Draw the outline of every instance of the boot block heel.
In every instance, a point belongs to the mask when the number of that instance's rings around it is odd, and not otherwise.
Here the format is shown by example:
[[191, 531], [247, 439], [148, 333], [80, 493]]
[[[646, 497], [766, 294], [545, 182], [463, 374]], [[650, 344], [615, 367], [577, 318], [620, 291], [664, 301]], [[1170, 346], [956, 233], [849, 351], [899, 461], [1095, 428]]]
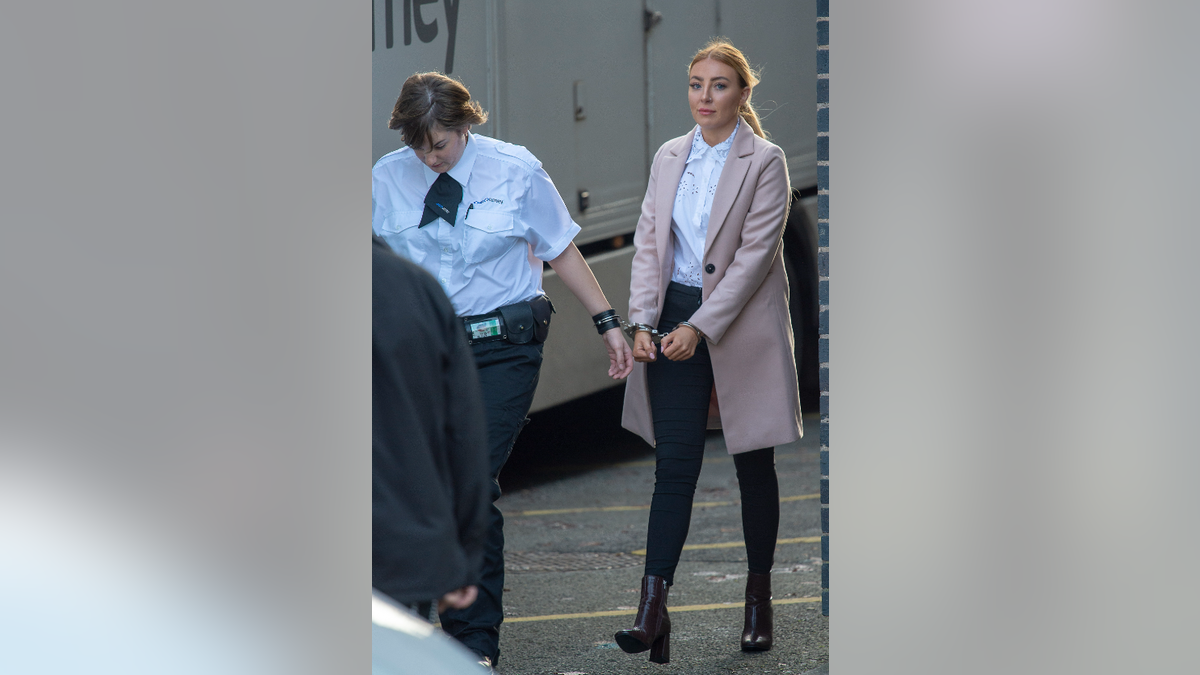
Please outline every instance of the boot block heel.
[[670, 634], [666, 633], [657, 638], [651, 646], [649, 660], [654, 663], [665, 664], [669, 662], [670, 656]]

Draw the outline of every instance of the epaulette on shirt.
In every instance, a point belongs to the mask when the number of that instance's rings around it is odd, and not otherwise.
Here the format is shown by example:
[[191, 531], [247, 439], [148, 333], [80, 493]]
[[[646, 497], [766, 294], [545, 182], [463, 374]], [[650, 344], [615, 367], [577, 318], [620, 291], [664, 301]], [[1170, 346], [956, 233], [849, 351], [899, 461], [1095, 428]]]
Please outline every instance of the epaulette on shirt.
[[524, 146], [503, 142], [497, 142], [496, 147], [497, 151], [509, 157], [517, 159], [530, 170], [535, 170], [541, 166], [540, 161], [530, 152]]
[[376, 163], [376, 167], [382, 166], [401, 159], [407, 153], [411, 156], [415, 156], [415, 154], [409, 146], [403, 146], [382, 156]]

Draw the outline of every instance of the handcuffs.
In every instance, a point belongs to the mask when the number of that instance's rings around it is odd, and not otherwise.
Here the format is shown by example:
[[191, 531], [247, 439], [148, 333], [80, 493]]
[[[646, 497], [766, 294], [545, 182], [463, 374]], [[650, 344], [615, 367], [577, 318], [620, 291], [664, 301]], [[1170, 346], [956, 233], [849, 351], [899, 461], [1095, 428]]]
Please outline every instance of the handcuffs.
[[641, 323], [631, 324], [623, 319], [621, 319], [621, 323], [622, 329], [630, 339], [634, 339], [638, 332], [649, 332], [653, 344], [658, 345], [661, 343], [661, 339], [665, 336], [647, 324]]
[[[648, 332], [653, 344], [660, 345], [662, 339], [672, 331], [661, 333], [647, 324], [639, 323], [631, 324], [623, 319], [621, 321], [622, 329], [632, 340], [638, 332]], [[683, 326], [691, 327], [701, 341], [706, 340], [706, 336], [695, 326], [687, 321], [682, 321], [676, 324], [676, 328]]]
[[[592, 317], [598, 332], [602, 334], [613, 327], [619, 327], [630, 339], [634, 339], [638, 332], [648, 332], [653, 344], [660, 345], [662, 338], [669, 333], [661, 333], [647, 324], [641, 323], [630, 323], [618, 315], [614, 310], [610, 309]], [[698, 339], [705, 340], [706, 336], [695, 326], [687, 321], [681, 321], [675, 327], [686, 326], [691, 328], [696, 332]]]

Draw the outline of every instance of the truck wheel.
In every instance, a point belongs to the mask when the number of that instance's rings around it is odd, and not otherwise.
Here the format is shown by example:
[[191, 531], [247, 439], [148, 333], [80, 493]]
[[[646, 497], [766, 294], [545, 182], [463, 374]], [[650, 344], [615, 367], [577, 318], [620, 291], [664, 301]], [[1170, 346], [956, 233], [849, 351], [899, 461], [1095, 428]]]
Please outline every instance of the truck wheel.
[[795, 342], [795, 352], [801, 407], [806, 412], [816, 412], [819, 408], [820, 396], [818, 350], [819, 312], [816, 231], [800, 201], [800, 191], [793, 188], [791, 208], [784, 232], [784, 262], [789, 282], [790, 295], [789, 306]]

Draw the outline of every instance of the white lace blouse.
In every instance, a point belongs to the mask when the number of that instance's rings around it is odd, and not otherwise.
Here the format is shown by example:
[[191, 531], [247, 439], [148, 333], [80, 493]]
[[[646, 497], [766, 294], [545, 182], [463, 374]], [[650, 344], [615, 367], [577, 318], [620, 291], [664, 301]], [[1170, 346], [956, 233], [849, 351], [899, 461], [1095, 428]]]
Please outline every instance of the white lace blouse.
[[672, 281], [694, 287], [702, 287], [702, 260], [713, 198], [726, 158], [740, 127], [740, 118], [738, 124], [727, 139], [715, 146], [709, 146], [704, 139], [700, 128], [696, 129], [684, 172], [678, 186], [673, 207], [671, 227], [674, 234], [674, 244]]

